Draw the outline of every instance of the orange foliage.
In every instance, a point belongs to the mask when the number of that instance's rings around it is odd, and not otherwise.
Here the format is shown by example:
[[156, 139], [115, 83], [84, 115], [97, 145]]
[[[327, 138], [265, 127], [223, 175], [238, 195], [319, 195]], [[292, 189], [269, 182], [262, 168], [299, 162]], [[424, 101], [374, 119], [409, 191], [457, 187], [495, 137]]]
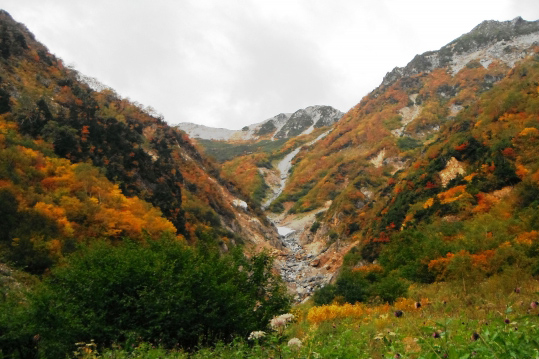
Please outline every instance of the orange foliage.
[[532, 245], [535, 241], [539, 240], [539, 232], [534, 230], [533, 231], [527, 232], [522, 233], [517, 236], [516, 241], [517, 243], [527, 245]]
[[477, 213], [481, 213], [488, 212], [494, 205], [500, 201], [498, 197], [497, 199], [494, 195], [485, 193], [478, 193], [476, 196], [478, 203], [472, 210], [473, 212]]
[[464, 196], [466, 193], [467, 195], [466, 189], [466, 185], [460, 185], [452, 188], [444, 192], [439, 193], [437, 196], [440, 200], [441, 203], [444, 204], [450, 203], [458, 200]]

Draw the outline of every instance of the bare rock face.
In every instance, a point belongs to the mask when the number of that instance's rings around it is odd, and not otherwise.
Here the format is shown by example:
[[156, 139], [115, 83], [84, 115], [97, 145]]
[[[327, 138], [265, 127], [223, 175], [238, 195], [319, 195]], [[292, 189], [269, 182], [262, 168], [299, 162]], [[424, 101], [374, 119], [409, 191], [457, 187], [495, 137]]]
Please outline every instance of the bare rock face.
[[442, 182], [443, 188], [453, 179], [459, 175], [465, 175], [466, 171], [463, 164], [454, 157], [450, 157], [452, 158], [447, 162], [445, 169], [439, 172]]
[[413, 60], [404, 67], [396, 67], [383, 78], [382, 85], [389, 86], [401, 78], [430, 72], [437, 68], [447, 67], [453, 75], [473, 60], [477, 60], [482, 66], [487, 67], [495, 59], [499, 59], [512, 67], [514, 63], [526, 55], [525, 50], [535, 43], [539, 44], [539, 20], [531, 22], [523, 20], [520, 16], [510, 21], [501, 22], [495, 21], [484, 21], [469, 32], [465, 34], [436, 51], [431, 51], [415, 56]]
[[330, 106], [310, 106], [304, 109], [301, 109], [293, 113], [282, 113], [259, 123], [243, 127], [241, 130], [232, 130], [220, 128], [216, 128], [190, 123], [181, 123], [176, 126], [184, 131], [191, 137], [208, 140], [237, 141], [250, 141], [268, 138], [272, 140], [292, 138], [300, 135], [310, 133], [316, 128], [332, 125], [342, 117], [344, 113]]

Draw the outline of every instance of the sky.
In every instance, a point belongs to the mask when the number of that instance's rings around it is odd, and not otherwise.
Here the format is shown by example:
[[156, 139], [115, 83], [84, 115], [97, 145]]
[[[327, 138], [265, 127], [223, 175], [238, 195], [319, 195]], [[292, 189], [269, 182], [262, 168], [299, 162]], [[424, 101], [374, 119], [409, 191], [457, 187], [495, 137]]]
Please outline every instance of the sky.
[[526, 20], [539, 20], [539, 1], [533, 0], [217, 0], [0, 0], [0, 8], [9, 12], [15, 20], [23, 24], [54, 54], [86, 76], [94, 77], [124, 97], [155, 109], [170, 124], [188, 122], [233, 129], [260, 122], [282, 112], [291, 113], [311, 105], [329, 105], [346, 112], [380, 84], [385, 74], [397, 66], [405, 66], [417, 54], [438, 49], [473, 28], [484, 20], [510, 20], [520, 15]]

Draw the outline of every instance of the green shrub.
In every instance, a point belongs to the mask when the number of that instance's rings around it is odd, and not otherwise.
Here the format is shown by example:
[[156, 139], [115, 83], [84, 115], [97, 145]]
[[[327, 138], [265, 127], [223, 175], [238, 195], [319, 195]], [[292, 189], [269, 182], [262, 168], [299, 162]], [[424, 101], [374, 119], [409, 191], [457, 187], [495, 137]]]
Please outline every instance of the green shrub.
[[316, 233], [316, 232], [319, 228], [321, 224], [319, 221], [315, 221], [315, 223], [314, 221], [310, 228], [310, 232], [312, 233]]
[[313, 295], [313, 300], [315, 304], [316, 305], [320, 306], [321, 305], [326, 305], [331, 303], [334, 299], [336, 295], [336, 286], [332, 284], [329, 284], [315, 291]]
[[407, 296], [408, 286], [402, 279], [395, 275], [390, 275], [383, 278], [373, 284], [370, 289], [370, 297], [379, 297], [383, 302], [387, 302], [392, 303], [398, 298], [405, 297]]
[[107, 347], [115, 343], [129, 345], [135, 341], [143, 340], [167, 348], [175, 347], [192, 348], [199, 344], [210, 344], [220, 340], [229, 341], [236, 335], [245, 336], [251, 331], [264, 327], [272, 316], [287, 309], [289, 304], [284, 287], [271, 273], [272, 261], [265, 253], [246, 259], [239, 251], [223, 256], [204, 248], [197, 250], [189, 248], [174, 240], [161, 240], [144, 245], [131, 242], [118, 246], [102, 243], [96, 244], [69, 257], [67, 265], [53, 270], [33, 299], [33, 307], [37, 329], [43, 339], [40, 345], [45, 357], [63, 357], [72, 350], [75, 342], [88, 342], [93, 339], [100, 347]]
[[370, 283], [365, 279], [362, 273], [350, 271], [343, 271], [339, 276], [336, 282], [336, 290], [335, 294], [342, 297], [344, 301], [353, 304], [357, 302], [363, 302], [368, 299], [369, 291], [369, 287]]
[[410, 137], [402, 137], [397, 140], [397, 145], [400, 149], [405, 151], [408, 150], [416, 148], [420, 146], [421, 146], [421, 142], [417, 140]]

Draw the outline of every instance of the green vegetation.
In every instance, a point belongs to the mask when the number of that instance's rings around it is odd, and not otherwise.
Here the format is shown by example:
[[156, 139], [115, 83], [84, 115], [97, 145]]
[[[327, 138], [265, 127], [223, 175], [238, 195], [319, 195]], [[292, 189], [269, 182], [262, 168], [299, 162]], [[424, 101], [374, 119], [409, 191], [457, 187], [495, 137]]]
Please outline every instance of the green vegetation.
[[468, 289], [459, 281], [448, 283], [417, 286], [411, 291], [410, 296], [418, 299], [398, 299], [392, 307], [386, 304], [354, 305], [342, 305], [334, 304], [320, 307], [305, 305], [293, 309], [294, 321], [286, 327], [264, 326], [258, 329], [265, 331], [251, 340], [239, 338], [229, 343], [220, 342], [212, 347], [202, 347], [194, 352], [156, 348], [145, 342], [136, 342], [132, 347], [121, 349], [98, 349], [92, 342], [80, 343], [76, 358], [86, 359], [117, 358], [156, 359], [253, 358], [326, 358], [353, 359], [411, 358], [415, 359], [464, 358], [536, 358], [539, 354], [539, 323], [537, 299], [538, 286], [537, 281], [514, 271], [509, 275], [497, 275]]
[[282, 139], [273, 141], [269, 140], [264, 140], [254, 143], [229, 143], [221, 141], [198, 139], [197, 142], [204, 148], [205, 154], [213, 158], [221, 163], [228, 161], [240, 156], [256, 153], [270, 153], [279, 149], [287, 142], [287, 139]]
[[[21, 303], [8, 292], [0, 300], [0, 339], [1, 357], [19, 357], [18, 352], [27, 351], [48, 358], [60, 358], [73, 351], [75, 343], [94, 341], [100, 350], [115, 344], [127, 348], [140, 340], [169, 349], [176, 347], [192, 349], [199, 345], [209, 345], [219, 340], [229, 342], [235, 337], [246, 337], [250, 332], [263, 326], [275, 315], [287, 310], [289, 303], [283, 285], [271, 274], [272, 260], [265, 254], [259, 254], [248, 259], [238, 250], [226, 255], [221, 255], [204, 247], [190, 248], [174, 239], [164, 239], [144, 244], [128, 241], [120, 245], [98, 242], [71, 255], [63, 266], [55, 268]], [[39, 333], [39, 346], [25, 347]]]
[[397, 142], [397, 146], [402, 150], [406, 151], [407, 150], [413, 149], [418, 147], [421, 146], [421, 142], [417, 140], [410, 137], [400, 137]]

